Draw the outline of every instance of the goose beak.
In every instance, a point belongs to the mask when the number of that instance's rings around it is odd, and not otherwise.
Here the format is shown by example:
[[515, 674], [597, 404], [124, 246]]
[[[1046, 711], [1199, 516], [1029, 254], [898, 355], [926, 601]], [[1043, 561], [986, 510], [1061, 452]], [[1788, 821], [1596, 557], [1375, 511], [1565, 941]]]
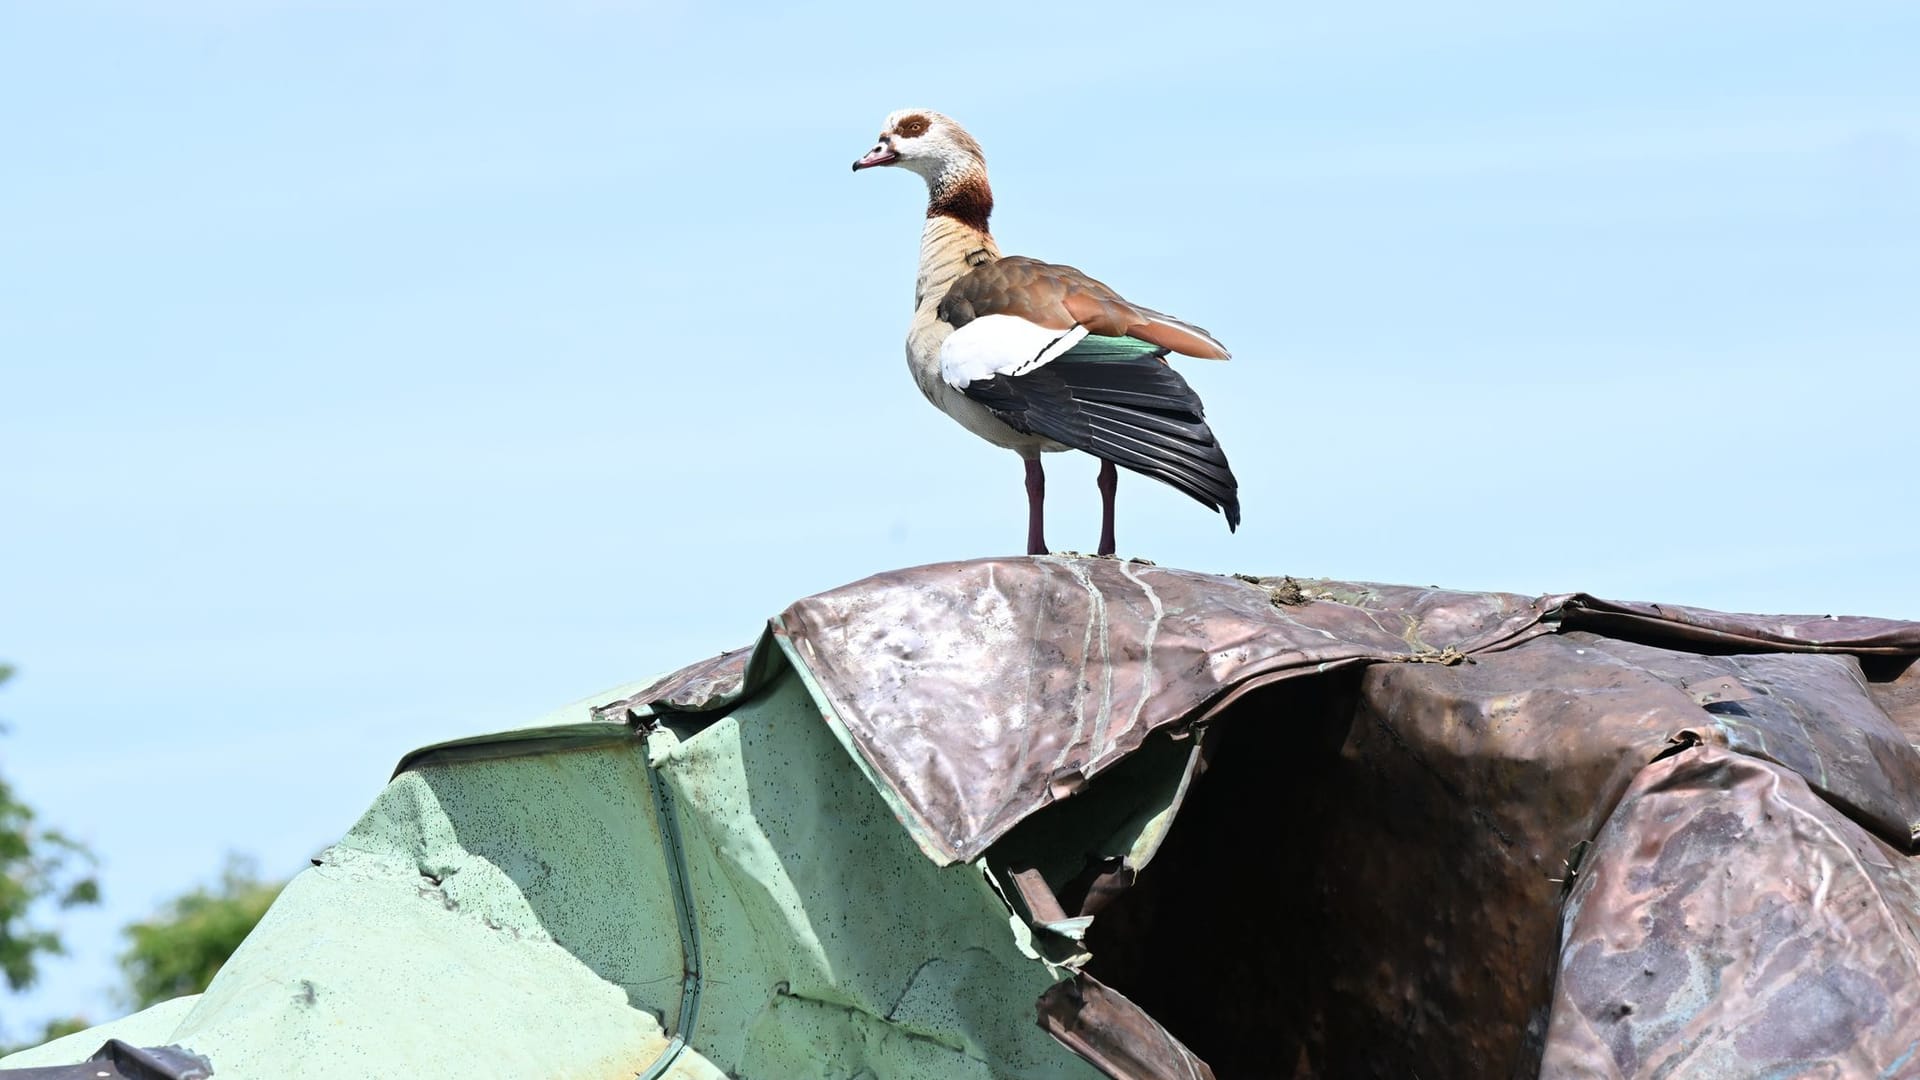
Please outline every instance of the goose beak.
[[857, 172], [862, 169], [880, 166], [889, 165], [899, 160], [899, 155], [889, 146], [883, 143], [877, 145], [864, 156], [852, 164], [852, 170]]

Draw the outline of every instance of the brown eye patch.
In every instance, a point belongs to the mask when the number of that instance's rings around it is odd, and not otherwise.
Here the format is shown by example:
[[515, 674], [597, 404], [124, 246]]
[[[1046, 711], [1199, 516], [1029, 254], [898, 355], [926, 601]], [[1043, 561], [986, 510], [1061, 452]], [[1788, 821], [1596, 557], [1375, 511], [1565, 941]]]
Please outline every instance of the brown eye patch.
[[894, 133], [902, 137], [909, 138], [917, 137], [924, 134], [930, 128], [930, 123], [926, 117], [919, 115], [904, 117], [894, 126]]

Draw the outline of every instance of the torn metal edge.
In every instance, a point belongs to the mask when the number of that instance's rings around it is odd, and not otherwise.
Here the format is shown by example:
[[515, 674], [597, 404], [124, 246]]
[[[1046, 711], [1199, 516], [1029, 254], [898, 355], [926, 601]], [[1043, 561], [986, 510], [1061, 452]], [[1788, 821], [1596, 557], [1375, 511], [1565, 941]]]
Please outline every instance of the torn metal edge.
[[1215, 1080], [1211, 1067], [1137, 1004], [1084, 972], [1054, 985], [1036, 1001], [1037, 1024], [1052, 1037], [1113, 1080]]
[[850, 729], [840, 716], [832, 699], [810, 669], [787, 631], [781, 616], [774, 616], [769, 622], [766, 637], [774, 642], [821, 712], [823, 720], [873, 788], [879, 792], [891, 811], [923, 853], [938, 866], [948, 866], [965, 860], [872, 764], [861, 750]]
[[575, 723], [523, 729], [456, 739], [421, 747], [404, 755], [394, 769], [390, 779], [410, 770], [429, 765], [490, 760], [601, 748], [634, 742], [634, 730], [623, 724], [611, 724], [600, 720]]

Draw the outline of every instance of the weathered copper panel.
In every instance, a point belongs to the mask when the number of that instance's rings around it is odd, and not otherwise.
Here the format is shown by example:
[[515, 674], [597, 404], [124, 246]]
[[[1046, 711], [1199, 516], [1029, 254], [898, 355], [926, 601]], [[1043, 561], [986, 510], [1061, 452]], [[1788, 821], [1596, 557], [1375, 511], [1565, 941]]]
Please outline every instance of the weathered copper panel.
[[1674, 733], [1707, 718], [1684, 692], [1649, 674], [1562, 638], [1548, 636], [1456, 666], [1375, 665], [1362, 675], [1357, 713], [1335, 758], [1321, 767], [1317, 799], [1333, 806], [1310, 839], [1316, 889], [1306, 917], [1314, 935], [1303, 1013], [1321, 1018], [1300, 1036], [1313, 1075], [1530, 1076], [1544, 1030], [1562, 882], [1639, 768], [1667, 748]]
[[1558, 1077], [1686, 1076], [1699, 1078], [1912, 1076], [1920, 1072], [1920, 951], [1920, 897], [1912, 862], [1838, 813], [1787, 768], [1704, 745], [1655, 763], [1642, 772], [1596, 843], [1591, 865], [1571, 895], [1542, 1075]]
[[599, 712], [640, 704], [681, 712], [699, 712], [728, 706], [746, 690], [746, 674], [756, 647], [750, 646], [731, 650], [714, 657], [691, 664], [665, 677], [623, 701], [600, 708]]
[[1920, 661], [1907, 656], [1891, 663], [1875, 662], [1874, 680], [1869, 682], [1869, 690], [1889, 717], [1910, 742], [1920, 744]]
[[1046, 556], [946, 564], [888, 573], [798, 602], [779, 617], [776, 633], [786, 634], [865, 758], [881, 774], [948, 860], [972, 859], [1027, 814], [1072, 791], [1139, 745], [1149, 731], [1185, 720], [1235, 686], [1364, 659], [1443, 660], [1536, 632], [1549, 603], [1512, 595], [1324, 582], [1297, 583], [1281, 598], [1263, 584], [1121, 561]]
[[1910, 851], [1920, 813], [1920, 762], [1908, 740], [1880, 708], [1863, 675], [1858, 658], [1849, 655], [1784, 653], [1736, 655], [1697, 655], [1577, 633], [1566, 637], [1646, 672], [1689, 694], [1704, 714], [1693, 727], [1701, 738], [1797, 771], [1815, 789], [1890, 842]]
[[1569, 628], [1587, 629], [1627, 636], [1649, 632], [1671, 641], [1687, 640], [1726, 651], [1828, 651], [1867, 655], [1912, 656], [1920, 652], [1920, 623], [1861, 616], [1809, 615], [1763, 615], [1719, 612], [1680, 605], [1611, 601], [1578, 593], [1566, 601], [1561, 617]]
[[[1846, 735], [1887, 721], [1853, 678], [1849, 658], [1812, 655], [1710, 658], [1572, 634], [1533, 639], [1458, 665], [1375, 664], [1357, 675], [1353, 697], [1292, 693], [1251, 697], [1212, 721], [1209, 760], [1156, 862], [1093, 923], [1091, 968], [1169, 1026], [1223, 1076], [1535, 1076], [1553, 990], [1562, 897], [1592, 863], [1589, 845], [1641, 770], [1664, 753], [1724, 738], [1709, 707], [1736, 690], [1720, 674], [1737, 670], [1751, 685], [1747, 696], [1790, 702], [1811, 747], [1850, 747]], [[1889, 760], [1893, 773], [1862, 772], [1862, 789], [1887, 798], [1920, 762], [1908, 751]]]
[[1084, 974], [1054, 985], [1037, 1003], [1040, 1026], [1115, 1080], [1215, 1080], [1210, 1068], [1134, 1003], [1089, 975]]

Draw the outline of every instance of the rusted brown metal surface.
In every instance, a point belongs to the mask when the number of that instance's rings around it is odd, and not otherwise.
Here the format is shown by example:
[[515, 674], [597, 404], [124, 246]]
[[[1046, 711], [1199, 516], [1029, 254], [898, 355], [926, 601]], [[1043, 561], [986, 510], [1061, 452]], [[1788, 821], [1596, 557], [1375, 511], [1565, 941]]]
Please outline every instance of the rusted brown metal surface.
[[[1199, 739], [1202, 763], [1152, 864], [1137, 876], [1092, 861], [1035, 878], [1029, 866], [1001, 867], [1040, 924], [1093, 914], [1086, 971], [1042, 1002], [1042, 1025], [1115, 1077], [1179, 1076], [1190, 1056], [1221, 1077], [1639, 1075], [1800, 1075], [1801, 1061], [1817, 1075], [1920, 1075], [1920, 1057], [1898, 1058], [1920, 1039], [1913, 846], [1920, 817], [1920, 624], [1863, 618], [1744, 616], [1674, 606], [1271, 578], [1251, 581], [1107, 560], [1042, 557], [947, 564], [883, 574], [797, 603], [773, 621], [773, 639], [671, 677], [625, 704], [683, 711], [717, 707], [750, 690], [775, 644], [800, 667], [823, 708], [929, 855], [940, 862], [995, 858], [995, 843], [1021, 822], [1025, 838], [1159, 731]], [[1633, 962], [1664, 988], [1636, 998], [1625, 989]]]

